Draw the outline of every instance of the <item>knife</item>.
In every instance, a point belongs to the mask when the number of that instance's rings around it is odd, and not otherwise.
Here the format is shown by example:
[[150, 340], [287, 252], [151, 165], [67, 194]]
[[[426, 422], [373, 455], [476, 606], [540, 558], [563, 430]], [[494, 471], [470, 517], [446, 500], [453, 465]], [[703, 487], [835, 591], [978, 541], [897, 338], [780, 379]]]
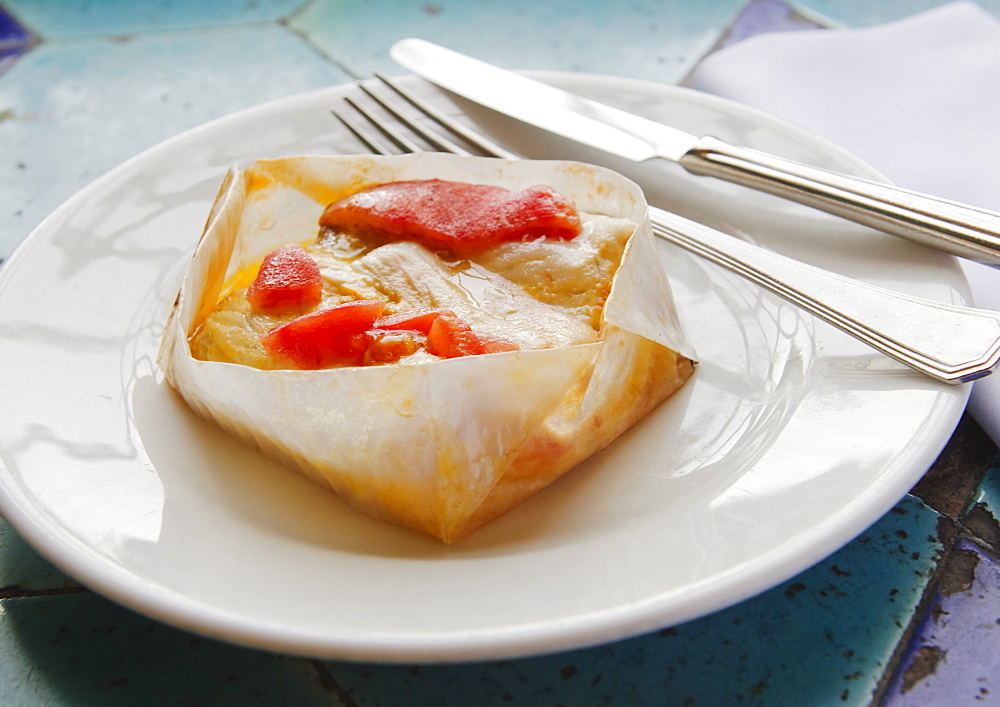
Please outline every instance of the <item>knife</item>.
[[719, 178], [781, 197], [978, 262], [1000, 265], [1000, 214], [901, 188], [803, 164], [753, 149], [734, 145], [710, 136], [697, 136], [539, 82], [420, 39], [402, 39], [391, 48], [391, 57], [404, 67], [443, 88], [496, 111], [548, 131], [635, 162], [659, 158], [676, 162], [692, 174]]

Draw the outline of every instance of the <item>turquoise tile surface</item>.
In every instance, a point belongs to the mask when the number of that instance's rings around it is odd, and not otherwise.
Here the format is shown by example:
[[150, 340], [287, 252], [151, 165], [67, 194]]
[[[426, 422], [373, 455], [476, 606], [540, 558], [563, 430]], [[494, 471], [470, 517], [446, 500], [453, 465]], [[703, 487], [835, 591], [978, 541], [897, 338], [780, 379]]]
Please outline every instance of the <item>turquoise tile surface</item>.
[[989, 514], [994, 520], [1000, 518], [1000, 468], [994, 467], [989, 470], [986, 475], [981, 486], [976, 501], [983, 511]]
[[333, 0], [317, 0], [291, 19], [290, 25], [304, 34], [358, 78], [378, 69], [394, 75], [402, 72], [389, 58], [386, 50], [398, 39], [412, 36], [434, 41], [506, 67], [563, 70], [635, 77], [675, 84], [718, 38], [720, 31], [744, 5], [746, 0], [706, 0], [696, 3], [633, 1], [612, 11], [607, 3], [552, 0], [543, 3], [527, 0], [468, 2], [449, 0], [430, 3], [407, 0], [372, 0], [361, 4]]
[[[0, 199], [0, 257], [5, 257], [55, 207], [96, 177], [144, 149], [183, 130], [236, 110], [291, 94], [344, 82], [348, 77], [294, 33], [280, 25], [251, 25], [200, 31], [144, 34], [125, 41], [101, 39], [43, 43], [18, 60], [2, 77], [0, 88]], [[266, 70], [248, 71], [263, 55], [267, 57]]]
[[306, 0], [174, 0], [160, 0], [153, 2], [130, 0], [5, 0], [4, 4], [33, 30], [47, 38], [59, 38], [104, 35], [124, 35], [153, 30], [178, 29], [271, 21], [283, 18], [305, 4]]
[[201, 638], [148, 620], [90, 593], [6, 600], [0, 603], [0, 704], [9, 705], [196, 705], [293, 705], [336, 704], [322, 686], [314, 668], [306, 661], [240, 648]]
[[44, 559], [22, 539], [20, 535], [2, 518], [0, 518], [0, 597], [21, 596], [49, 591], [62, 591], [79, 588], [78, 584]]
[[[797, 4], [847, 27], [861, 27], [895, 21], [946, 4], [943, 0], [892, 0], [884, 2], [873, 2], [869, 0], [805, 0]], [[1000, 15], [1000, 2], [996, 0], [978, 0], [977, 4]]]

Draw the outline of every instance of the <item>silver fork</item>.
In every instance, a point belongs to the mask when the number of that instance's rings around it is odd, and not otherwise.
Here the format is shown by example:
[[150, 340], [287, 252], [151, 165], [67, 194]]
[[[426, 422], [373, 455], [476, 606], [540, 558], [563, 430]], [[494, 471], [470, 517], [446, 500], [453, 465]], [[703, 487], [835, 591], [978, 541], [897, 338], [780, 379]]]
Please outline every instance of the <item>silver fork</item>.
[[[949, 383], [967, 382], [991, 373], [1000, 359], [1000, 314], [992, 312], [916, 298], [826, 271], [753, 245], [667, 211], [650, 206], [653, 234], [734, 272], [789, 301], [883, 353], [935, 379]], [[392, 91], [394, 98], [387, 98], [364, 82], [357, 86], [391, 118], [378, 115], [360, 102], [345, 96], [349, 108], [331, 111], [372, 153], [384, 155], [430, 151], [519, 159], [517, 155], [464, 126], [390, 78], [376, 72], [378, 84]], [[446, 130], [449, 135], [428, 126], [429, 121]]]

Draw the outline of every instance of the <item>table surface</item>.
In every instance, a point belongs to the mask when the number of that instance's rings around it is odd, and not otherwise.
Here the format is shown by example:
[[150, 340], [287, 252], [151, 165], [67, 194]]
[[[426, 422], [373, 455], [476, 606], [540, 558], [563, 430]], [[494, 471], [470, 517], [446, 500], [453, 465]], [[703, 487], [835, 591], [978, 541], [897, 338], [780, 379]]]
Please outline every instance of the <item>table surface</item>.
[[[382, 665], [303, 659], [229, 645], [158, 623], [88, 591], [44, 560], [0, 518], [0, 704], [11, 705], [62, 704], [583, 704], [967, 704], [1000, 701], [1000, 554], [1000, 466], [996, 447], [970, 418], [964, 418], [938, 460], [911, 493], [854, 541], [797, 577], [738, 605], [689, 623], [599, 647], [525, 659], [457, 665]], [[421, 36], [510, 68], [533, 68], [594, 73], [681, 84], [702, 57], [716, 48], [760, 32], [823, 26], [864, 26], [890, 21], [942, 4], [934, 0], [806, 0], [791, 7], [775, 0], [583, 2], [569, 0], [488, 2], [377, 0], [350, 4], [335, 0], [173, 0], [169, 2], [10, 0], [0, 3], [0, 257], [6, 257], [51, 210], [84, 185], [132, 155], [186, 128], [267, 100], [369, 76], [374, 70], [401, 73], [388, 57], [388, 46], [403, 36]], [[980, 3], [1000, 15], [1000, 0]]]

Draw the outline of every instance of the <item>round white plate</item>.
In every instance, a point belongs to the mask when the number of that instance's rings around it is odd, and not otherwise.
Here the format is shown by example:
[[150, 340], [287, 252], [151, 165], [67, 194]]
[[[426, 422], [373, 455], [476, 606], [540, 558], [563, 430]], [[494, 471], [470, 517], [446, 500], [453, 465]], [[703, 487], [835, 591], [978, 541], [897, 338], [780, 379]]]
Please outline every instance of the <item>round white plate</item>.
[[[246, 645], [319, 657], [387, 661], [452, 661], [527, 655], [600, 643], [678, 623], [732, 604], [792, 577], [850, 540], [894, 505], [935, 459], [962, 414], [968, 387], [946, 387], [914, 374], [749, 284], [666, 244], [662, 245], [684, 326], [702, 362], [687, 387], [618, 441], [465, 542], [453, 546], [363, 517], [305, 478], [276, 465], [195, 416], [164, 383], [155, 361], [161, 330], [223, 173], [230, 164], [260, 157], [361, 151], [328, 110], [355, 87], [343, 86], [286, 99], [235, 114], [176, 137], [127, 162], [77, 194], [42, 224], [0, 271], [0, 451], [0, 511], [40, 552], [80, 581], [126, 606], [180, 627]], [[607, 160], [644, 180], [652, 201], [816, 264], [913, 294], [959, 303], [967, 299], [966, 284], [954, 259], [745, 189], [687, 175], [672, 166], [635, 168]], [[746, 108], [684, 90], [603, 77], [540, 73], [561, 86], [684, 128], [774, 151], [807, 162], [876, 177], [869, 167], [817, 137]], [[480, 125], [533, 155], [598, 157], [486, 115]], [[453, 112], [456, 106], [411, 77], [409, 85]]]

